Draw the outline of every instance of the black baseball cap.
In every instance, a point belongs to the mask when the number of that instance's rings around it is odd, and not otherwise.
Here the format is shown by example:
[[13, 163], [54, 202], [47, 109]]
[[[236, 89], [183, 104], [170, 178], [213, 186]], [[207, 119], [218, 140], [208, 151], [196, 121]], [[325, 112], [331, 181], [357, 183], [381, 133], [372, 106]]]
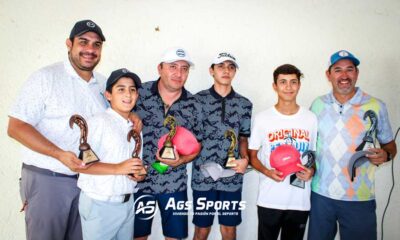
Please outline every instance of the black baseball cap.
[[140, 88], [141, 86], [141, 81], [139, 77], [134, 73], [125, 68], [121, 68], [112, 72], [107, 81], [106, 86], [106, 90], [110, 90], [108, 89], [121, 78], [124, 77], [128, 77], [134, 80], [135, 86], [136, 88]]
[[100, 27], [97, 24], [90, 20], [82, 20], [77, 22], [76, 22], [74, 26], [71, 31], [70, 35], [70, 39], [73, 39], [75, 36], [79, 36], [87, 32], [94, 32], [97, 34], [98, 34], [102, 41], [105, 41], [105, 38]]

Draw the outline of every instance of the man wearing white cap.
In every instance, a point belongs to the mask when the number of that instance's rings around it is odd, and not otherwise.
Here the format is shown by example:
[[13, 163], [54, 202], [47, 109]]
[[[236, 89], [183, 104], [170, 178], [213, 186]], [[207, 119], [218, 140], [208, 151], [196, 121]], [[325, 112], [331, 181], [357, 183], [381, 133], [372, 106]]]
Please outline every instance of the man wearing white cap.
[[141, 189], [135, 194], [135, 211], [134, 238], [139, 239], [146, 239], [151, 233], [152, 219], [155, 213], [157, 202], [161, 213], [163, 233], [166, 239], [177, 239], [186, 238], [188, 234], [188, 219], [187, 208], [178, 208], [175, 203], [187, 201], [187, 175], [186, 164], [192, 161], [200, 151], [200, 148], [192, 154], [184, 156], [175, 151], [175, 160], [162, 159], [159, 155], [158, 140], [170, 131], [163, 123], [167, 116], [174, 116], [177, 125], [186, 128], [194, 134], [198, 141], [201, 141], [201, 130], [202, 122], [201, 107], [192, 94], [185, 89], [184, 85], [188, 77], [190, 68], [193, 64], [187, 52], [181, 48], [171, 48], [165, 52], [157, 68], [160, 77], [155, 81], [145, 82], [139, 91], [140, 98], [137, 104], [137, 112], [142, 119], [144, 125], [143, 134], [143, 164], [152, 165], [157, 160], [169, 166], [165, 173], [158, 168], [149, 168], [147, 178], [137, 186]]
[[[326, 76], [332, 85], [332, 92], [319, 97], [312, 103], [311, 109], [317, 116], [319, 121], [317, 146], [316, 173], [312, 182], [311, 207], [308, 239], [314, 240], [327, 239], [334, 239], [339, 225], [340, 233], [340, 239], [344, 240], [355, 239], [377, 239], [376, 208], [374, 189], [375, 172], [376, 167], [392, 159], [397, 152], [386, 106], [382, 101], [369, 95], [356, 86], [359, 72], [358, 66], [360, 62], [354, 55], [345, 50], [340, 50], [330, 57]], [[354, 153], [363, 150], [367, 151], [365, 162], [355, 169], [355, 175], [347, 170]]]
[[[248, 144], [247, 139], [250, 135], [250, 125], [252, 109], [252, 104], [249, 100], [233, 90], [232, 85], [238, 66], [236, 59], [233, 55], [227, 52], [221, 52], [214, 59], [209, 69], [210, 74], [214, 80], [214, 84], [208, 89], [201, 91], [195, 95], [202, 106], [204, 115], [204, 121], [203, 148], [198, 158], [193, 162], [192, 175], [192, 182], [194, 209], [194, 213], [193, 222], [195, 226], [194, 239], [207, 239], [213, 223], [215, 212], [219, 212], [218, 216], [222, 239], [236, 239], [236, 228], [241, 222], [241, 211], [244, 206], [238, 204], [241, 200], [243, 176], [249, 161], [247, 152]], [[234, 151], [235, 159], [231, 170], [224, 170], [231, 141], [226, 135], [226, 130], [233, 130], [235, 134], [234, 138], [239, 140], [239, 144], [234, 146]], [[206, 209], [202, 208], [199, 200], [213, 203], [213, 207]], [[217, 202], [229, 203], [228, 207], [222, 210], [218, 209]], [[223, 176], [217, 177], [213, 173], [218, 169], [229, 174]], [[204, 171], [204, 165], [208, 167]], [[213, 167], [217, 169], [209, 169]]]

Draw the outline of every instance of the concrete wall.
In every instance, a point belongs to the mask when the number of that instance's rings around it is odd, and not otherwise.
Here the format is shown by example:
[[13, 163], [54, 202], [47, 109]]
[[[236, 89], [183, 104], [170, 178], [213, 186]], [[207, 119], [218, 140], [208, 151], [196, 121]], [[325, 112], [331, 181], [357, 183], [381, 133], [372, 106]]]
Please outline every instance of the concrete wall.
[[[18, 193], [18, 180], [20, 169], [19, 144], [6, 136], [8, 110], [22, 84], [31, 72], [41, 67], [66, 58], [67, 53], [65, 41], [74, 23], [78, 20], [90, 18], [102, 27], [108, 42], [104, 44], [103, 58], [97, 70], [105, 75], [117, 68], [126, 67], [138, 73], [145, 82], [157, 78], [156, 66], [163, 50], [171, 46], [183, 46], [189, 51], [196, 65], [189, 75], [187, 87], [192, 93], [209, 87], [212, 81], [207, 69], [213, 56], [219, 51], [228, 50], [235, 54], [240, 65], [234, 84], [234, 89], [253, 100], [255, 114], [275, 103], [276, 97], [271, 87], [273, 70], [280, 64], [293, 63], [306, 73], [298, 99], [301, 105], [308, 106], [316, 96], [326, 93], [331, 88], [324, 75], [329, 55], [338, 49], [348, 49], [361, 59], [358, 85], [369, 93], [378, 97], [387, 103], [394, 131], [400, 124], [400, 111], [398, 98], [400, 91], [398, 77], [400, 73], [400, 2], [396, 0], [357, 0], [351, 1], [305, 0], [301, 1], [279, 0], [204, 0], [200, 1], [178, 0], [132, 0], [62, 1], [40, 0], [33, 1], [13, 0], [0, 0], [0, 143], [0, 188], [2, 193], [0, 199], [0, 235], [2, 239], [24, 239], [24, 215], [18, 211], [21, 205]], [[247, 208], [243, 214], [243, 222], [238, 229], [238, 239], [256, 239], [257, 220], [255, 204], [258, 178], [254, 172], [245, 176], [244, 197], [247, 202]], [[398, 225], [400, 221], [400, 189], [396, 185], [384, 224], [385, 239], [398, 239], [400, 232]], [[382, 214], [391, 186], [391, 168], [387, 165], [378, 168], [376, 183], [379, 234]], [[218, 227], [214, 226], [211, 239], [220, 239]], [[162, 239], [158, 228], [153, 231], [152, 239]], [[395, 177], [398, 183], [400, 165], [395, 161]], [[194, 229], [190, 223], [190, 239]]]

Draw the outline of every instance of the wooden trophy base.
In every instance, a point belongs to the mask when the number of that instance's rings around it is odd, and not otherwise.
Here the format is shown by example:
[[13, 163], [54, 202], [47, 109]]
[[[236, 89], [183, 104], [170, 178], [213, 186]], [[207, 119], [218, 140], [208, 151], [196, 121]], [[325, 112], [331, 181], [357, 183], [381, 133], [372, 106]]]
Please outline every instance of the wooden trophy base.
[[161, 158], [166, 159], [175, 160], [176, 158], [175, 154], [174, 149], [173, 147], [165, 146], [163, 146], [160, 151], [160, 156]]
[[228, 157], [228, 158], [224, 166], [226, 167], [224, 168], [232, 168], [237, 166], [236, 159], [233, 157]]

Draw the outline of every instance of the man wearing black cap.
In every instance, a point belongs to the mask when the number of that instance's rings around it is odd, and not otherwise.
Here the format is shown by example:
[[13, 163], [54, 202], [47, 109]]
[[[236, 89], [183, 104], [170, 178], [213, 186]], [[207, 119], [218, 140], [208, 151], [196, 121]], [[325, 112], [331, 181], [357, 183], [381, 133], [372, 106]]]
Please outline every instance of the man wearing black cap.
[[[312, 182], [310, 221], [308, 239], [334, 239], [337, 232], [337, 223], [339, 223], [340, 239], [344, 240], [353, 239], [377, 239], [376, 208], [374, 189], [375, 173], [376, 167], [390, 160], [397, 152], [386, 106], [382, 101], [362, 91], [356, 84], [359, 72], [358, 66], [360, 62], [354, 55], [345, 50], [341, 50], [331, 55], [326, 75], [332, 86], [332, 91], [314, 100], [311, 109], [318, 117], [318, 130], [316, 168], [316, 172]], [[352, 173], [348, 171], [349, 163], [355, 152], [367, 151], [365, 162], [355, 170], [355, 179], [351, 177]]]
[[102, 45], [105, 39], [100, 27], [91, 20], [84, 20], [76, 23], [71, 32], [70, 36], [66, 41], [68, 52], [68, 60], [45, 67], [32, 74], [24, 85], [18, 97], [9, 114], [8, 135], [24, 145], [21, 184], [21, 196], [24, 204], [27, 239], [53, 240], [62, 239], [82, 239], [81, 226], [78, 210], [78, 202], [79, 190], [76, 185], [77, 181], [77, 171], [85, 168], [77, 157], [79, 142], [79, 128], [71, 130], [68, 125], [69, 118], [75, 113], [86, 117], [102, 112], [106, 109], [106, 102], [102, 95], [105, 78], [93, 71], [101, 57]]

